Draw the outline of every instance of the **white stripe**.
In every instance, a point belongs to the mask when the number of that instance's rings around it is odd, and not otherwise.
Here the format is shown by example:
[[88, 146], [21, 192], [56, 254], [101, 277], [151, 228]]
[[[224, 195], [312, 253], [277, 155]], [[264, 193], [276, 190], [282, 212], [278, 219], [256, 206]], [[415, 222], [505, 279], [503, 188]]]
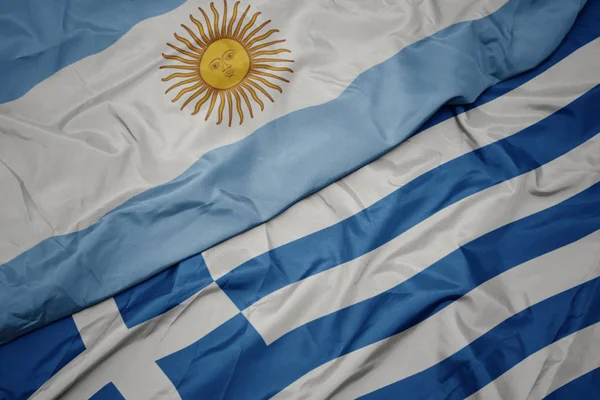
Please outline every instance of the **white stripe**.
[[198, 15], [197, 6], [207, 7], [209, 2], [189, 2], [167, 14], [141, 22], [105, 51], [82, 60], [58, 72], [21, 98], [0, 106], [0, 179], [3, 189], [0, 193], [0, 202], [8, 212], [0, 214], [0, 263], [5, 262], [50, 236], [63, 234], [88, 227], [104, 214], [139, 193], [176, 177], [209, 150], [240, 140], [268, 121], [295, 110], [322, 103], [337, 97], [358, 74], [390, 57], [404, 47], [454, 23], [483, 17], [497, 10], [508, 0], [403, 1], [317, 0], [309, 2], [290, 0], [257, 0], [252, 3], [253, 9], [262, 11], [261, 19], [273, 19], [272, 26], [281, 29], [277, 38], [285, 38], [295, 60], [292, 84], [285, 88], [286, 93], [253, 120], [247, 117], [244, 125], [229, 128], [179, 110], [164, 93], [168, 85], [160, 79], [167, 75], [157, 67], [164, 61], [160, 53], [170, 51], [164, 42], [171, 41], [175, 31], [188, 36], [180, 27], [181, 22], [189, 24], [189, 14]]
[[600, 322], [561, 339], [530, 356], [476, 393], [467, 399], [472, 400], [502, 400], [506, 399], [517, 400], [531, 400], [542, 399], [557, 389], [577, 378], [591, 371], [600, 367]]
[[417, 135], [384, 156], [350, 175], [296, 204], [284, 213], [270, 221], [220, 244], [204, 252], [203, 256], [214, 279], [218, 279], [241, 264], [265, 252], [337, 223], [371, 205], [420, 175], [464, 154], [512, 135], [548, 116], [577, 98], [600, 82], [600, 70], [596, 67], [600, 62], [600, 40], [595, 40], [531, 81], [494, 101], [431, 128]]
[[377, 249], [351, 261], [285, 287], [265, 297], [246, 309], [244, 314], [269, 345], [286, 333], [311, 321], [380, 294], [409, 279], [444, 257], [480, 236], [557, 204], [584, 190], [600, 181], [600, 134], [594, 138], [553, 161], [535, 170], [474, 194], [444, 209]]
[[147, 399], [180, 398], [174, 386], [158, 366], [155, 361], [191, 345], [240, 312], [217, 285], [213, 283], [175, 308], [151, 320], [127, 330], [113, 298], [73, 315], [86, 347], [85, 351], [78, 356], [43, 385], [31, 398], [38, 399], [56, 398], [67, 399], [78, 399], [89, 398], [109, 382], [113, 382], [126, 399]]
[[315, 369], [298, 380], [279, 393], [275, 398], [284, 399], [336, 398], [345, 399], [359, 397], [431, 367], [469, 344], [509, 317], [550, 297], [600, 276], [600, 269], [597, 261], [600, 257], [600, 230], [576, 242], [516, 267], [486, 282], [426, 320], [401, 333], [333, 360]]

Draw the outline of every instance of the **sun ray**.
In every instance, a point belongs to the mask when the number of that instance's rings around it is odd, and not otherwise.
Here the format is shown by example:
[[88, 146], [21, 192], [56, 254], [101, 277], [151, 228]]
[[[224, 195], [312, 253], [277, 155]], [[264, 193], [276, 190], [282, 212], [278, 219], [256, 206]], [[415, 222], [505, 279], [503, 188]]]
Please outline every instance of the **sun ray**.
[[284, 82], [289, 83], [289, 80], [280, 76], [262, 71], [252, 70], [250, 74], [251, 76], [254, 75], [258, 75], [271, 78], [274, 79], [280, 80]]
[[[201, 89], [202, 87], [206, 87], [205, 83], [201, 81], [195, 85], [182, 89], [176, 96], [172, 101], [173, 102], [174, 102], [178, 101], [181, 97], [187, 93], [188, 93], [197, 89]], [[187, 104], [186, 102], [182, 107], [182, 110]]]
[[234, 32], [232, 36], [234, 38], [239, 38], [238, 34], [240, 29], [251, 6], [249, 4], [240, 18]]
[[218, 111], [218, 118], [217, 125], [220, 125], [223, 120], [223, 113], [226, 101], [225, 98], [224, 91], [219, 91], [219, 95], [220, 101]]
[[243, 38], [248, 30], [253, 26], [257, 19], [261, 14], [261, 12], [256, 12], [251, 19], [242, 30], [239, 35], [238, 37], [239, 39]]
[[177, 65], [162, 65], [164, 66], [160, 66], [159, 69], [176, 69], [189, 70], [196, 71], [198, 68], [195, 66]]
[[248, 53], [252, 54], [253, 53], [264, 48], [269, 47], [276, 44], [282, 43], [286, 41], [285, 39], [280, 39], [282, 40], [277, 40], [261, 44], [248, 49]]
[[236, 104], [236, 108], [240, 120], [239, 125], [242, 125], [244, 118], [243, 111], [241, 105], [241, 100], [236, 87], [232, 91], [235, 98]]
[[[253, 74], [248, 74], [248, 81], [252, 83], [252, 80], [257, 81], [261, 83], [266, 86], [276, 90], [280, 93], [283, 93], [283, 89], [271, 82], [252, 73]], [[273, 101], [275, 100], [270, 100]]]
[[191, 21], [197, 26], [197, 27], [201, 37], [204, 42], [208, 44], [211, 40], [210, 39], [206, 34], [203, 27], [202, 23], [196, 19], [191, 15], [190, 16]]
[[248, 90], [250, 94], [254, 101], [258, 103], [261, 109], [261, 111], [264, 111], [264, 104], [255, 91], [251, 86], [246, 83], [242, 83], [241, 86], [247, 90]]
[[224, 2], [224, 7], [222, 24], [221, 29], [221, 37], [225, 37], [226, 36], [227, 18], [227, 0], [223, 0]]
[[[253, 86], [266, 96], [271, 102], [275, 102], [273, 98], [265, 89], [252, 79], [249, 79], [247, 80], [248, 84], [249, 84]], [[265, 83], [266, 82], [270, 85], [277, 86], [273, 84], [272, 84], [261, 78], [258, 80], [262, 79]]]
[[288, 59], [267, 58], [260, 59], [256, 58], [254, 59], [252, 59], [253, 64], [256, 63], [267, 63], [286, 62], [294, 62], [294, 60]]
[[291, 53], [291, 51], [287, 49], [278, 49], [274, 50], [267, 50], [258, 52], [251, 54], [252, 59], [253, 58], [265, 55], [274, 55], [282, 53]]
[[180, 86], [186, 85], [186, 84], [195, 82], [199, 81], [197, 77], [192, 77], [192, 78], [185, 80], [179, 82], [169, 87], [165, 92], [165, 94], [168, 94], [171, 90]]
[[269, 90], [276, 90], [282, 94], [283, 90], [275, 81], [290, 82], [283, 74], [294, 73], [293, 69], [286, 66], [276, 66], [282, 63], [293, 63], [295, 60], [273, 57], [282, 53], [291, 53], [290, 49], [280, 48], [276, 46], [286, 40], [272, 40], [273, 35], [280, 31], [276, 29], [266, 29], [272, 20], [256, 23], [262, 12], [257, 12], [247, 19], [251, 8], [247, 6], [242, 14], [239, 0], [234, 3], [231, 11], [227, 0], [223, 0], [222, 8], [210, 2], [211, 13], [207, 8], [197, 8], [203, 16], [198, 19], [189, 14], [190, 21], [195, 25], [180, 24], [187, 34], [174, 36], [183, 48], [167, 42], [168, 46], [177, 51], [177, 55], [162, 53], [163, 58], [172, 62], [160, 66], [160, 69], [177, 71], [161, 80], [165, 81], [180, 78], [165, 91], [166, 94], [178, 88], [171, 102], [182, 102], [181, 109], [185, 109], [190, 103], [195, 102], [192, 114], [196, 116], [207, 103], [205, 121], [215, 114], [216, 124], [220, 125], [227, 119], [229, 128], [233, 125], [234, 114], [238, 114], [240, 126], [245, 120], [246, 106], [250, 117], [254, 118], [253, 103], [257, 104], [262, 112], [266, 109], [262, 96], [274, 102]]
[[248, 108], [250, 115], [251, 118], [254, 118], [253, 111], [250, 101], [244, 90], [239, 88], [235, 88], [238, 93], [242, 96]]
[[[284, 67], [279, 67], [262, 64], [253, 64], [251, 69], [264, 69], [272, 71], [287, 72], [291, 73], [295, 72], [292, 69]], [[257, 72], [259, 71], [255, 71], [253, 72]]]
[[179, 73], [174, 73], [170, 75], [165, 78], [162, 78], [162, 81], [168, 81], [175, 78], [182, 78], [195, 76], [199, 76], [197, 72], [185, 73], [181, 73], [177, 72]]
[[197, 65], [198, 63], [197, 59], [196, 61], [183, 58], [178, 56], [170, 55], [163, 53], [162, 55], [165, 59], [174, 60], [181, 62], [185, 64], [190, 64]]
[[219, 21], [220, 17], [218, 12], [214, 4], [214, 2], [211, 2], [210, 6], [214, 17], [214, 28], [215, 38], [218, 39], [222, 36], [220, 36], [219, 27]]
[[200, 54], [192, 53], [188, 51], [182, 49], [170, 43], [167, 43], [168, 46], [181, 53], [185, 55], [199, 60], [201, 59], [201, 55]]
[[205, 118], [205, 122], [209, 118], [215, 106], [218, 95], [219, 90], [214, 90], [212, 95], [210, 104]]
[[[243, 45], [247, 48], [253, 47], [252, 46], [256, 43], [266, 39], [272, 35], [273, 34], [279, 32], [279, 30], [275, 29], [271, 29], [266, 33], [260, 36], [256, 37]], [[253, 35], [249, 35], [247, 39], [245, 40], [251, 39]]]
[[196, 47], [188, 40], [180, 36], [176, 33], [175, 32], [174, 36], [176, 39], [183, 43], [192, 51], [200, 55], [204, 54], [202, 53], [204, 52], [200, 49]]
[[240, 4], [240, 1], [237, 1], [234, 5], [233, 14], [229, 22], [229, 24], [227, 28], [227, 37], [231, 37], [232, 35], [232, 29], [237, 16], [239, 4]]
[[229, 126], [231, 127], [232, 123], [233, 113], [233, 108], [232, 110], [233, 102], [231, 92], [231, 90], [227, 90], [226, 92], [228, 109], [229, 118], [228, 125]]
[[205, 92], [208, 88], [209, 87], [205, 85], [205, 86], [200, 88], [187, 99], [183, 104], [180, 109], [181, 110], [182, 110], [193, 100], [201, 94]]
[[194, 113], [193, 111], [192, 115], [196, 115], [200, 110], [203, 104], [205, 104], [209, 99], [212, 94], [213, 94], [214, 90], [215, 89], [209, 89], [205, 96], [200, 100], [198, 102], [195, 106]]
[[261, 31], [264, 27], [270, 23], [271, 23], [271, 20], [268, 20], [262, 24], [249, 33], [243, 38], [242, 37], [242, 42], [245, 47], [247, 48], [251, 47], [246, 43], [250, 40], [255, 37], [256, 34]]
[[209, 42], [212, 42], [216, 40], [216, 35], [213, 34], [213, 31], [211, 26], [211, 22], [208, 16], [205, 11], [201, 8], [199, 8], [199, 9], [203, 15], [204, 18], [206, 22], [206, 26], [208, 31], [208, 35], [210, 39]]
[[198, 46], [199, 46], [201, 51], [202, 51], [203, 53], [207, 46], [191, 29], [184, 24], [181, 24], [181, 25], [188, 33], [194, 40]]

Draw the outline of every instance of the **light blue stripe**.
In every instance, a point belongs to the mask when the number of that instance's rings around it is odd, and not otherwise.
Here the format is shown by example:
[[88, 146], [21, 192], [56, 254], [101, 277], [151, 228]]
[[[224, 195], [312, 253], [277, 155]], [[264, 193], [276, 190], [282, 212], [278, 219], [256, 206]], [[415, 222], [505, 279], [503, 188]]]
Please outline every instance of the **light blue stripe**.
[[200, 252], [279, 213], [291, 204], [376, 158], [408, 137], [446, 101], [472, 102], [483, 90], [501, 80], [533, 67], [554, 50], [571, 26], [585, 1], [545, 0], [512, 0], [496, 12], [483, 19], [455, 25], [404, 49], [389, 60], [361, 74], [341, 96], [327, 103], [295, 112], [269, 123], [244, 140], [208, 153], [178, 178], [137, 196], [111, 212], [90, 228], [74, 233], [48, 239], [0, 267], [0, 304], [7, 305], [0, 309], [0, 343], [115, 294], [163, 270], [178, 261]]
[[421, 132], [439, 123], [494, 100], [501, 96], [531, 80], [555, 65], [583, 46], [600, 37], [600, 24], [596, 21], [600, 20], [600, 1], [588, 1], [579, 14], [572, 29], [568, 33], [557, 49], [553, 52], [551, 56], [535, 68], [531, 70], [518, 75], [512, 78], [501, 82], [491, 87], [485, 91], [472, 103], [461, 105], [446, 105], [441, 108], [425, 123], [420, 127], [416, 133]]
[[566, 385], [558, 389], [546, 397], [545, 400], [595, 400], [600, 399], [600, 368], [592, 371], [570, 382]]
[[597, 206], [600, 199], [600, 183], [555, 206], [494, 231], [467, 244], [409, 280], [375, 297], [313, 321], [293, 330], [267, 346], [260, 336], [242, 316], [234, 318], [194, 344], [159, 361], [159, 365], [175, 385], [183, 399], [194, 399], [201, 393], [210, 398], [243, 398], [245, 393], [251, 393], [257, 398], [269, 398], [311, 370], [336, 358], [401, 332], [435, 314], [486, 281], [527, 261], [574, 242], [600, 229], [600, 217]]
[[61, 69], [81, 59], [104, 50], [115, 42], [140, 21], [170, 11], [183, 3], [186, 0], [146, 0], [142, 1], [106, 0], [2, 0], [0, 4], [0, 103], [11, 101], [23, 95], [37, 84]]
[[[438, 364], [422, 372], [365, 396], [361, 399], [397, 399], [462, 400], [476, 392], [532, 354], [569, 335], [600, 321], [600, 278], [596, 278], [537, 304], [511, 317], [469, 345]], [[568, 397], [574, 400], [583, 397]]]

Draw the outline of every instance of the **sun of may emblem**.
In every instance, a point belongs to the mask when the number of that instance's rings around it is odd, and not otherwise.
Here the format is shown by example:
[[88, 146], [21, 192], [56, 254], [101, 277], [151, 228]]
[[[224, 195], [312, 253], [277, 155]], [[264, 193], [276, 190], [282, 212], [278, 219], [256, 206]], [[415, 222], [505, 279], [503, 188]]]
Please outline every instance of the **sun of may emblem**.
[[165, 94], [179, 87], [179, 91], [172, 101], [176, 102], [186, 95], [188, 96], [181, 106], [182, 110], [195, 100], [192, 115], [197, 114], [204, 105], [208, 107], [205, 120], [208, 120], [218, 101], [218, 125], [223, 121], [226, 106], [231, 127], [235, 105], [240, 125], [244, 120], [244, 104], [251, 118], [254, 118], [252, 100], [264, 111], [264, 104], [260, 97], [261, 94], [273, 103], [274, 99], [267, 90], [272, 89], [282, 92], [282, 88], [274, 82], [290, 82], [281, 75], [293, 73], [292, 69], [281, 66], [295, 61], [277, 56], [282, 53], [290, 53], [289, 49], [275, 47], [286, 40], [269, 40], [271, 36], [279, 31], [275, 29], [260, 33], [271, 21], [269, 20], [255, 27], [257, 20], [261, 13], [257, 12], [246, 22], [250, 6], [245, 9], [238, 18], [239, 1], [235, 3], [231, 17], [228, 18], [227, 1], [225, 0], [221, 17], [213, 2], [210, 6], [213, 16], [212, 20], [203, 9], [199, 8], [205, 24], [190, 14], [190, 19], [197, 29], [197, 32], [182, 24], [191, 40], [174, 33], [175, 38], [183, 45], [166, 44], [181, 55], [162, 54], [164, 58], [177, 63], [170, 65], [162, 65], [160, 69], [173, 69], [178, 70], [161, 80], [166, 81], [180, 79], [167, 89]]

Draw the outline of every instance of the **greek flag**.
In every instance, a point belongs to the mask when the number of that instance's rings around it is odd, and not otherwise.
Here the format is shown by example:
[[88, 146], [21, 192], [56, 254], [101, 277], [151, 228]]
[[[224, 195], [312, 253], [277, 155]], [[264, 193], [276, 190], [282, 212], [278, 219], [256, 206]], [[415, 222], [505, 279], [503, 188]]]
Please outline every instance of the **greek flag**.
[[149, 0], [144, 2], [8, 0], [0, 5], [0, 381], [0, 399], [512, 399], [594, 399], [600, 397], [600, 146], [600, 0], [311, 1]]

